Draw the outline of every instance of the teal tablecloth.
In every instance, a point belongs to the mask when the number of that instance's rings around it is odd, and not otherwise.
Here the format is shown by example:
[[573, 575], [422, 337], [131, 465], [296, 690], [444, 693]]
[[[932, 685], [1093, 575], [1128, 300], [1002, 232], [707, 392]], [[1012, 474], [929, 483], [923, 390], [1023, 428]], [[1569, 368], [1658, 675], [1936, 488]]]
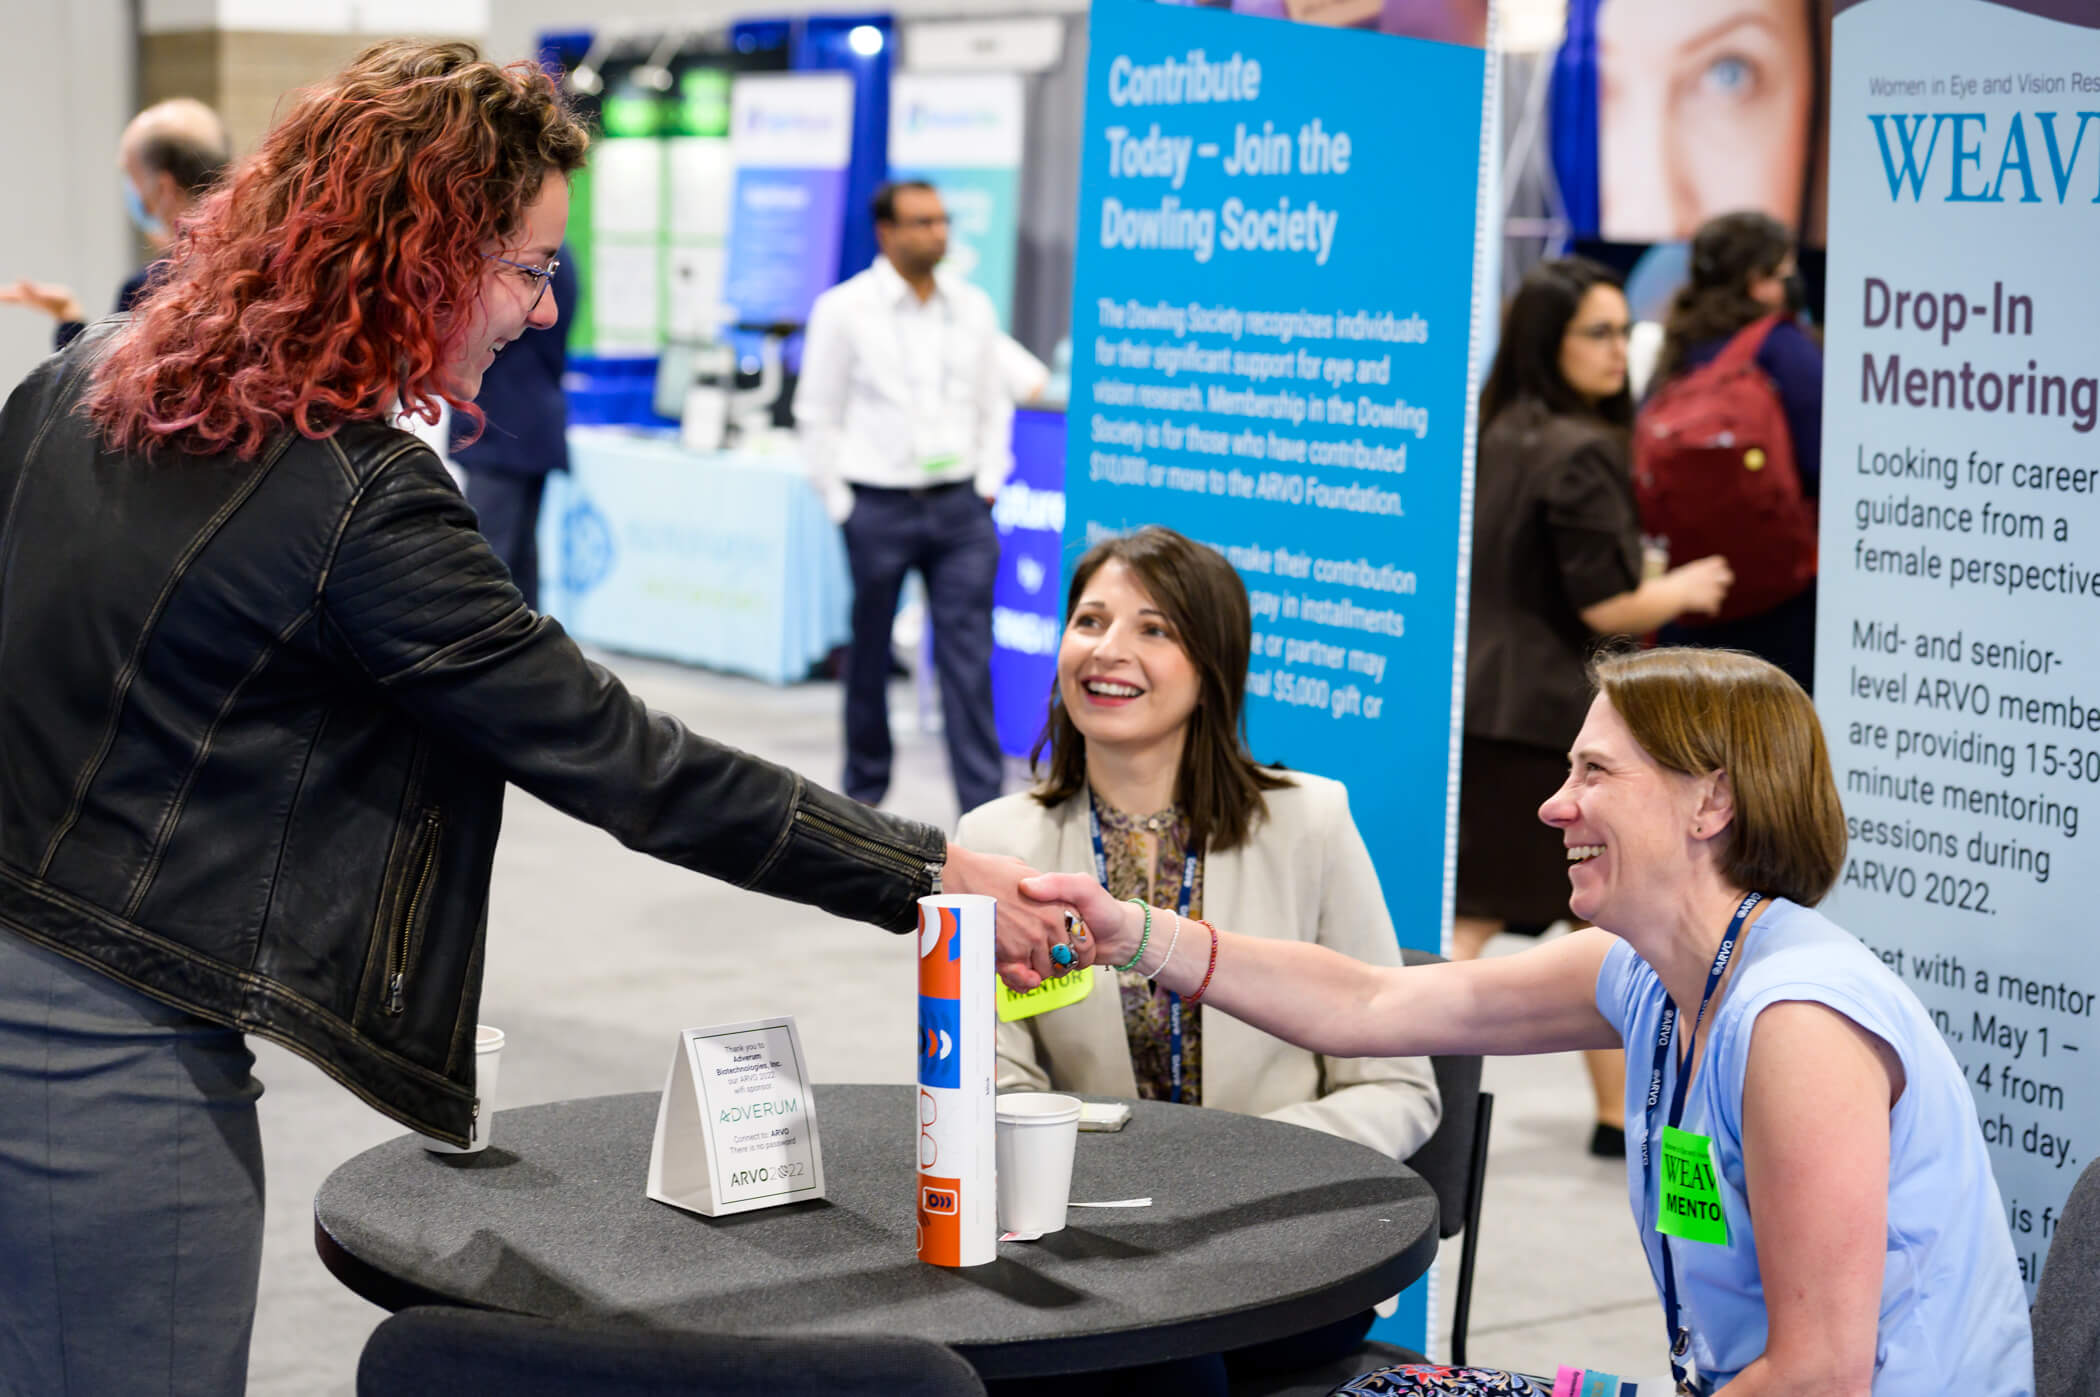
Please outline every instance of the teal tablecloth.
[[796, 682], [850, 634], [851, 585], [841, 537], [796, 463], [775, 458], [693, 453], [671, 441], [586, 426], [569, 432], [571, 472], [549, 476], [539, 533], [542, 607], [581, 641], [616, 650], [690, 663], [780, 683]]

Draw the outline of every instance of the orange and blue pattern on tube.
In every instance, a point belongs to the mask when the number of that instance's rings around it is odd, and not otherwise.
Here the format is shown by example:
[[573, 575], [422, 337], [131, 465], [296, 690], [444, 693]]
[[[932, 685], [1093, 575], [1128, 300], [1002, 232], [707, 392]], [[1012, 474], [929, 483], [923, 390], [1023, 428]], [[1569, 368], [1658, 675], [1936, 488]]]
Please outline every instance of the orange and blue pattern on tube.
[[948, 1266], [962, 1266], [963, 1179], [955, 1176], [963, 1171], [943, 1162], [944, 1148], [959, 1164], [963, 1143], [956, 1138], [956, 1124], [943, 1125], [943, 1107], [954, 1117], [964, 1116], [960, 1101], [962, 1045], [962, 916], [956, 908], [922, 908], [919, 944], [918, 1113], [918, 1257], [925, 1263]]

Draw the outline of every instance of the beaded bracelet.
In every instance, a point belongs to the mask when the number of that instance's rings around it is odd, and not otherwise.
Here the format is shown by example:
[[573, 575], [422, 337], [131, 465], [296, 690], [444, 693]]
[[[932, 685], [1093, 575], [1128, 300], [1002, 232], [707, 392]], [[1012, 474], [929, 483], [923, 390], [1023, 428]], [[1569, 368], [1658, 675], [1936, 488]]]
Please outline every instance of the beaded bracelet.
[[1217, 930], [1208, 920], [1197, 919], [1209, 931], [1211, 938], [1211, 949], [1208, 967], [1201, 983], [1194, 993], [1186, 997], [1184, 1002], [1189, 1005], [1194, 1005], [1200, 1002], [1213, 979], [1217, 966], [1220, 942]]
[[1149, 938], [1152, 925], [1152, 907], [1141, 899], [1133, 897], [1124, 900], [1142, 909], [1144, 917], [1140, 940], [1135, 952], [1129, 961], [1115, 968], [1118, 973], [1126, 972], [1135, 968], [1145, 952]]
[[1170, 939], [1166, 954], [1155, 968], [1146, 974], [1148, 979], [1155, 980], [1165, 969], [1177, 947], [1184, 919], [1177, 915], [1173, 935]]

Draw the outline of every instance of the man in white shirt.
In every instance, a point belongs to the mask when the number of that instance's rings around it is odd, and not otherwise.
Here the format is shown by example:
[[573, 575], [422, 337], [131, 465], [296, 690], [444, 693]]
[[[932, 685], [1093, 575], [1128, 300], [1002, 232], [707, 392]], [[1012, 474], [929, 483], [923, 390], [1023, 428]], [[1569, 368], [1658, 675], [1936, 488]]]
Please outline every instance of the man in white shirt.
[[846, 677], [846, 794], [874, 805], [888, 792], [892, 754], [887, 707], [891, 631], [903, 579], [915, 567], [924, 577], [952, 776], [963, 813], [1000, 795], [1002, 769], [990, 685], [991, 611], [999, 542], [988, 507], [1011, 470], [1012, 401], [1002, 370], [996, 312], [984, 291], [936, 270], [947, 251], [948, 221], [939, 195], [929, 184], [913, 181], [884, 185], [873, 200], [880, 255], [869, 269], [819, 296], [811, 313], [794, 407], [812, 479], [843, 532], [856, 591]]

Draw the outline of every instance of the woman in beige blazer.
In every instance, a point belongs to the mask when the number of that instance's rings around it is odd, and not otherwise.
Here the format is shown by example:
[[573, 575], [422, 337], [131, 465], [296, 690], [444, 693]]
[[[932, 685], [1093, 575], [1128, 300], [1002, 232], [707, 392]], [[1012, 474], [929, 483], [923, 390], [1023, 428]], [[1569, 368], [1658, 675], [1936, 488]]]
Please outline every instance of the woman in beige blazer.
[[[971, 848], [1013, 855], [1042, 870], [1095, 873], [1097, 821], [1112, 892], [1170, 909], [1178, 907], [1189, 875], [1190, 915], [1324, 946], [1373, 964], [1398, 965], [1397, 942], [1373, 866], [1337, 781], [1257, 766], [1247, 754], [1239, 730], [1251, 626], [1244, 587], [1222, 555], [1156, 525], [1096, 545], [1075, 570], [1048, 724], [1034, 755], [1042, 777], [1035, 791], [994, 801], [964, 816], [956, 838]], [[1441, 1115], [1433, 1074], [1426, 1058], [1344, 1059], [1311, 1054], [1200, 1005], [1183, 1007], [1183, 1099], [1327, 1131], [1402, 1159], [1430, 1136]], [[1172, 1100], [1174, 1076], [1167, 1051], [1168, 993], [1140, 978], [1100, 966], [1086, 1000], [998, 1027], [999, 1086]], [[1183, 938], [1177, 956], [1207, 955], [1207, 942]]]

